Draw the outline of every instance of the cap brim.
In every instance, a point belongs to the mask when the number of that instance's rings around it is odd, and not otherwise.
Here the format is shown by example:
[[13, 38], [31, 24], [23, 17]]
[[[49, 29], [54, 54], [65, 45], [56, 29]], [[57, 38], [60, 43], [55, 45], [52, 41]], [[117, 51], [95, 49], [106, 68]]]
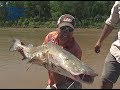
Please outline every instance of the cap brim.
[[64, 26], [68, 26], [74, 29], [74, 27], [71, 23], [65, 22], [63, 22], [59, 24], [58, 27], [59, 28]]

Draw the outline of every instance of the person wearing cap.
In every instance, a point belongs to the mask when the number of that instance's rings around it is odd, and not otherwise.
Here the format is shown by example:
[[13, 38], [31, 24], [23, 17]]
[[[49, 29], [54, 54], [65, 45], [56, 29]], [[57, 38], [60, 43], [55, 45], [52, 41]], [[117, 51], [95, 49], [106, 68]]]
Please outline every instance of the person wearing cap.
[[[110, 48], [110, 50], [106, 57], [105, 62], [102, 73], [101, 77], [102, 79], [101, 89], [112, 89], [114, 84], [115, 84], [118, 79], [120, 75], [120, 31], [118, 31], [117, 39], [113, 42]], [[100, 52], [100, 49], [102, 45], [103, 40], [111, 33], [114, 28], [118, 26], [119, 29], [120, 25], [120, 1], [115, 1], [115, 3], [112, 8], [111, 11], [110, 17], [106, 20], [105, 25], [99, 38], [96, 43], [94, 47], [95, 47], [95, 52], [98, 53]]]
[[[62, 48], [68, 51], [74, 55], [81, 60], [82, 55], [82, 51], [80, 47], [73, 36], [73, 32], [75, 28], [75, 19], [72, 15], [66, 14], [63, 15], [58, 19], [56, 31], [53, 31], [48, 34], [45, 38], [44, 42], [43, 43], [53, 42], [54, 43], [61, 46], [61, 48]], [[48, 87], [47, 85], [46, 89], [56, 89], [54, 88], [59, 89], [81, 89], [82, 87], [81, 83], [80, 83], [69, 78], [54, 72], [50, 71], [48, 71], [49, 76], [48, 83]]]

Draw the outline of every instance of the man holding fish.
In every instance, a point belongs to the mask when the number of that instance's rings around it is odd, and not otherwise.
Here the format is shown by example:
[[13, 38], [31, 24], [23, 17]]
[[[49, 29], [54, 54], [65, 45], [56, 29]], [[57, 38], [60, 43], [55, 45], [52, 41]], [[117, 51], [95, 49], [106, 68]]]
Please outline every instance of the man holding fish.
[[[80, 47], [75, 40], [73, 36], [74, 27], [76, 22], [75, 23], [75, 19], [72, 15], [66, 14], [63, 15], [59, 18], [57, 23], [57, 27], [56, 31], [50, 32], [45, 38], [45, 39], [44, 43], [48, 43], [50, 41], [61, 46], [61, 48], [62, 48], [68, 51], [74, 55], [81, 60], [82, 52], [82, 51]], [[56, 85], [55, 87], [59, 89], [67, 89], [71, 84], [71, 87], [69, 88], [74, 89], [81, 89], [82, 87], [82, 85], [76, 81], [74, 82], [75, 81], [69, 78], [54, 72], [50, 71], [48, 71], [49, 76], [48, 85], [46, 89], [51, 88], [55, 85]]]
[[56, 31], [53, 31], [51, 32], [46, 36], [44, 41], [42, 45], [36, 47], [31, 44], [27, 45], [26, 45], [23, 43], [18, 39], [14, 39], [12, 44], [9, 50], [12, 51], [16, 51], [20, 52], [23, 57], [23, 60], [28, 60], [26, 61], [32, 64], [29, 67], [33, 64], [37, 64], [46, 68], [48, 71], [49, 76], [48, 85], [46, 88], [47, 89], [81, 89], [82, 87], [81, 83], [83, 82], [86, 83], [90, 84], [93, 83], [94, 79], [97, 75], [91, 68], [81, 61], [82, 51], [80, 47], [75, 40], [73, 36], [73, 34], [75, 23], [75, 18], [72, 16], [68, 14], [64, 14], [66, 15], [62, 15], [58, 20], [57, 27]]
[[[81, 60], [82, 52], [82, 51], [80, 47], [75, 40], [73, 36], [73, 33], [75, 25], [76, 24], [75, 19], [72, 15], [66, 14], [63, 15], [59, 18], [57, 22], [57, 26], [56, 31], [53, 31], [51, 32], [46, 36], [44, 41], [43, 44], [45, 44], [49, 42], [52, 42], [60, 46], [62, 47], [60, 48], [62, 48], [76, 56], [77, 58]], [[81, 89], [82, 87], [81, 83], [73, 80], [73, 79], [66, 77], [55, 72], [53, 72], [49, 70], [48, 71], [49, 78], [48, 83], [48, 87], [47, 85], [46, 89]], [[25, 56], [22, 49], [17, 50], [21, 53], [24, 58], [23, 58], [24, 60]], [[22, 45], [25, 45], [23, 44], [25, 43], [21, 42]], [[35, 62], [30, 62], [33, 63]]]

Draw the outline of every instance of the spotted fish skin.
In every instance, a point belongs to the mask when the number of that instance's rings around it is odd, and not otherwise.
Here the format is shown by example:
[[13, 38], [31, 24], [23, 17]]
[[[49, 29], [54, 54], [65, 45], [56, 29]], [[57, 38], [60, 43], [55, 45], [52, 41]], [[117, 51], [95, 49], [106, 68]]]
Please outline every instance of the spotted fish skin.
[[20, 48], [22, 48], [23, 51], [28, 60], [29, 63], [33, 63], [38, 64], [43, 66], [48, 70], [50, 70], [56, 72], [60, 74], [68, 77], [76, 81], [81, 82], [88, 83], [90, 83], [88, 84], [93, 83], [94, 79], [98, 74], [92, 69], [76, 57], [74, 55], [60, 47], [60, 46], [55, 44], [51, 42], [46, 43], [48, 44], [43, 44], [39, 46], [35, 47], [31, 46], [33, 45], [27, 45], [29, 46], [23, 45], [21, 44], [19, 39], [15, 39], [12, 46], [11, 46], [9, 50], [12, 51], [16, 51]]

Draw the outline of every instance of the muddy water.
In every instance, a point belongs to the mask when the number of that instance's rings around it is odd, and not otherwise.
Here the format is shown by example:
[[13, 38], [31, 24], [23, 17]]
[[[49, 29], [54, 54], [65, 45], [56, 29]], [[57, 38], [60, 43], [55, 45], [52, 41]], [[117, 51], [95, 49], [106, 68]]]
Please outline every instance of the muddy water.
[[[32, 65], [28, 71], [26, 73], [26, 68], [30, 65], [24, 61], [20, 60], [22, 59], [22, 57], [19, 53], [13, 52], [14, 53], [8, 51], [12, 39], [15, 38], [21, 39], [24, 43], [28, 44], [30, 43], [37, 46], [38, 45], [42, 44], [44, 37], [51, 31], [56, 29], [34, 28], [36, 29], [26, 28], [1, 28], [0, 31], [0, 73], [0, 88], [9, 89], [24, 89], [22, 88], [29, 89], [34, 89], [32, 88], [39, 89], [37, 88], [41, 89], [46, 87], [47, 83], [48, 76], [47, 74], [47, 70], [41, 67], [36, 65]], [[104, 60], [109, 50], [111, 44], [117, 34], [117, 30], [115, 30], [107, 37], [103, 43], [103, 45], [99, 54], [96, 54], [94, 51], [94, 45], [97, 39], [101, 32], [101, 30], [99, 29], [76, 29], [76, 30], [74, 33], [75, 38], [81, 47], [83, 52], [82, 60], [92, 68], [98, 73], [98, 77], [96, 77], [94, 83], [90, 85], [86, 84], [83, 84], [83, 89], [99, 89], [101, 83], [100, 81], [100, 77], [104, 62]], [[120, 81], [119, 79], [113, 88], [115, 89], [119, 89], [120, 87], [119, 85]]]

